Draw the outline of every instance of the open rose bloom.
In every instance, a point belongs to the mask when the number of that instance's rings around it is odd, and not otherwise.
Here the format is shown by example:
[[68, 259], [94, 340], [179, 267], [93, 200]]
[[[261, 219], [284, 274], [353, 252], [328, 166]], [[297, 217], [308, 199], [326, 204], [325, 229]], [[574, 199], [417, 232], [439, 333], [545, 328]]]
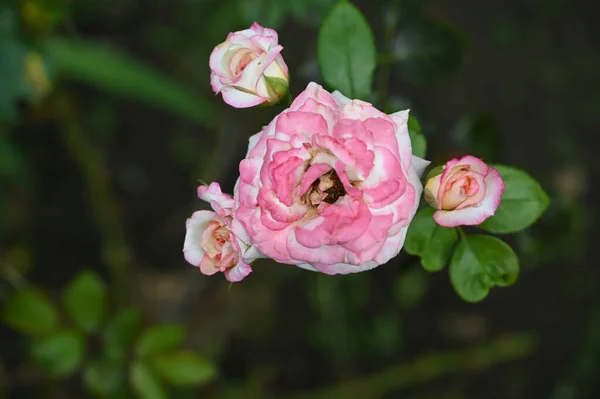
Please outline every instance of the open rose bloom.
[[203, 274], [210, 275], [220, 272], [224, 273], [227, 279], [232, 282], [240, 281], [252, 271], [249, 263], [262, 255], [253, 247], [247, 234], [239, 223], [232, 218], [231, 210], [234, 205], [234, 200], [229, 196], [222, 193], [218, 183], [213, 183], [209, 186], [199, 186], [198, 191], [199, 198], [211, 203], [214, 212], [210, 211], [197, 211], [187, 220], [185, 241], [183, 250], [185, 259], [191, 264], [198, 267]]
[[221, 93], [225, 102], [230, 105], [237, 108], [245, 108], [254, 106], [264, 103], [278, 102], [287, 91], [288, 80], [288, 69], [280, 53], [283, 48], [278, 42], [277, 32], [254, 23], [249, 29], [230, 33], [225, 41], [214, 49], [209, 60], [211, 71], [211, 87], [216, 94]]
[[453, 159], [447, 162], [442, 173], [429, 179], [425, 188], [424, 198], [432, 207], [439, 210], [434, 213], [434, 218], [439, 225], [450, 227], [462, 225], [478, 225], [494, 214], [500, 203], [504, 187], [503, 181], [496, 169], [487, 165], [481, 160], [472, 156], [466, 156], [459, 159]]
[[240, 177], [236, 185], [234, 196], [236, 200], [235, 217], [243, 226], [259, 250], [276, 261], [330, 274], [344, 274], [368, 270], [386, 262], [398, 254], [403, 245], [408, 226], [416, 211], [422, 190], [419, 178], [428, 162], [412, 156], [412, 149], [407, 127], [408, 111], [399, 112], [389, 116], [375, 109], [371, 104], [357, 100], [350, 100], [338, 92], [331, 94], [312, 82], [295, 100], [288, 110], [284, 111], [259, 133], [251, 137], [247, 156], [240, 164]]

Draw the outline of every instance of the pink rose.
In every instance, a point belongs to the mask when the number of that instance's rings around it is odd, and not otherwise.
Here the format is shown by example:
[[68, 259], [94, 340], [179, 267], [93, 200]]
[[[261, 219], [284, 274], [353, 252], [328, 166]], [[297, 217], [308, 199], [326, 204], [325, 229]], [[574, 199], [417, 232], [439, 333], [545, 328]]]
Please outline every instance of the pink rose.
[[419, 177], [428, 162], [412, 156], [412, 150], [407, 128], [408, 110], [388, 116], [363, 101], [349, 99], [338, 92], [331, 94], [315, 83], [310, 83], [305, 91], [298, 96], [290, 107], [279, 115], [259, 133], [251, 137], [247, 156], [240, 164], [240, 176], [235, 189], [236, 206], [235, 216], [245, 228], [256, 246], [266, 255], [281, 263], [294, 264], [307, 269], [320, 271], [329, 274], [346, 274], [370, 269], [386, 262], [398, 254], [403, 245], [408, 226], [416, 211], [422, 189]]
[[472, 156], [465, 156], [459, 159], [453, 159], [447, 162], [442, 173], [429, 179], [426, 184], [424, 196], [429, 205], [439, 210], [434, 213], [434, 218], [439, 225], [450, 227], [462, 225], [478, 225], [494, 214], [499, 205], [504, 188], [504, 183], [497, 170], [489, 166], [479, 159]]
[[186, 233], [183, 251], [185, 259], [191, 264], [200, 268], [201, 272], [206, 275], [212, 275], [220, 271], [224, 273], [228, 281], [235, 282], [240, 281], [252, 271], [249, 263], [262, 255], [251, 244], [250, 238], [239, 223], [232, 216], [231, 210], [234, 205], [234, 200], [228, 195], [222, 193], [218, 183], [211, 183], [210, 186], [198, 186], [198, 194], [199, 198], [211, 203], [214, 212], [204, 210], [195, 212], [186, 222]]
[[288, 82], [288, 68], [280, 53], [284, 47], [279, 45], [277, 32], [254, 23], [250, 29], [230, 33], [225, 41], [217, 46], [213, 51], [209, 60], [211, 71], [211, 87], [216, 94], [221, 93], [225, 102], [230, 105], [237, 108], [245, 108], [268, 102], [276, 102], [287, 92]]

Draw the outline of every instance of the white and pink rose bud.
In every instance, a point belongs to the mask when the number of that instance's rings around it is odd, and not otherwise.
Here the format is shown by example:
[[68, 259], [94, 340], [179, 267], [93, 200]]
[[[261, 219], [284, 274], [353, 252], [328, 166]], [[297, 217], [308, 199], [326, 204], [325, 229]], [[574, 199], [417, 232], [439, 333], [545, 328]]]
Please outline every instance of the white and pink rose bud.
[[232, 209], [235, 201], [228, 195], [222, 193], [218, 183], [212, 183], [208, 186], [198, 186], [198, 197], [210, 203], [214, 211], [201, 210], [194, 213], [186, 222], [186, 233], [183, 250], [185, 259], [191, 264], [199, 268], [204, 275], [212, 275], [218, 272], [223, 272], [228, 281], [239, 282], [252, 271], [250, 264], [253, 260], [263, 256], [252, 244], [245, 230], [232, 216]]
[[211, 87], [216, 94], [221, 93], [225, 102], [230, 105], [237, 108], [246, 108], [265, 103], [276, 103], [287, 93], [289, 81], [288, 68], [281, 55], [283, 47], [278, 44], [278, 36], [277, 32], [254, 23], [249, 29], [230, 33], [225, 42], [221, 43], [213, 50], [209, 61], [211, 72]]
[[371, 269], [386, 262], [398, 254], [403, 245], [408, 226], [416, 212], [422, 190], [419, 177], [429, 162], [413, 156], [407, 127], [408, 111], [387, 115], [365, 102], [349, 99], [338, 92], [331, 94], [315, 83], [310, 83], [292, 104], [259, 133], [251, 137], [247, 156], [240, 164], [240, 176], [235, 188], [235, 217], [245, 228], [253, 242], [261, 252], [279, 262], [329, 274], [347, 274]]
[[438, 209], [433, 216], [436, 222], [440, 225], [448, 227], [453, 227], [461, 225], [478, 225], [494, 214], [500, 203], [504, 188], [504, 182], [496, 169], [489, 166], [481, 160], [472, 156], [465, 156], [459, 159], [453, 159], [447, 162], [443, 169], [442, 173], [430, 178], [425, 185], [424, 198], [431, 207]]

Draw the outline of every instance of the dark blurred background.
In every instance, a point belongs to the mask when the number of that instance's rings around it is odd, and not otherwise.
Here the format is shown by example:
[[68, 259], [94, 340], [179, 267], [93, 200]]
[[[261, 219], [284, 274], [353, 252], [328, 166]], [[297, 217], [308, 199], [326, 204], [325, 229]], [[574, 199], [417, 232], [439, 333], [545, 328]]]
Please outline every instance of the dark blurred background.
[[[539, 180], [553, 201], [539, 222], [524, 232], [503, 238], [513, 245], [521, 259], [521, 275], [514, 287], [494, 289], [482, 303], [467, 304], [453, 292], [446, 270], [432, 275], [422, 270], [416, 258], [403, 254], [373, 271], [354, 275], [329, 277], [261, 259], [247, 279], [231, 287], [221, 275], [206, 278], [181, 257], [187, 216], [208, 206], [195, 198], [198, 179], [218, 182], [231, 193], [249, 138], [284, 108], [231, 109], [210, 91], [208, 56], [230, 31], [244, 29], [254, 21], [277, 30], [290, 71], [292, 96], [300, 93], [309, 81], [322, 82], [316, 61], [317, 30], [335, 0], [1, 0], [0, 9], [0, 292], [3, 305], [24, 287], [37, 287], [60, 315], [57, 329], [73, 327], [63, 308], [65, 288], [84, 268], [100, 276], [106, 295], [102, 324], [127, 307], [140, 316], [140, 331], [165, 323], [186, 329], [184, 348], [195, 356], [195, 363], [144, 369], [131, 351], [140, 332], [134, 332], [121, 358], [108, 356], [104, 326], [83, 337], [85, 350], [74, 351], [69, 344], [41, 346], [39, 333], [27, 334], [9, 322], [0, 326], [0, 397], [293, 398], [588, 399], [600, 397], [600, 270], [589, 245], [598, 245], [597, 204], [600, 165], [596, 160], [595, 137], [600, 131], [600, 42], [597, 1], [535, 0], [354, 0], [373, 27], [381, 63], [376, 72], [373, 103], [389, 112], [407, 108], [417, 117], [429, 144], [427, 158], [439, 164], [465, 152], [524, 169]], [[177, 379], [194, 369], [188, 382]], [[184, 367], [173, 377], [168, 370]]]

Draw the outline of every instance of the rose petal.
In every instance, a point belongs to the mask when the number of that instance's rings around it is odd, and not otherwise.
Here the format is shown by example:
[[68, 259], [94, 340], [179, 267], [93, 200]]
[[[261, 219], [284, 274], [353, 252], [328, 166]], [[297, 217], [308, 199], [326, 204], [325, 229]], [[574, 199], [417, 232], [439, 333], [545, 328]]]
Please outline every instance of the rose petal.
[[201, 273], [205, 274], [206, 275], [213, 275], [218, 272], [220, 271], [219, 266], [214, 258], [212, 258], [207, 254], [205, 254], [199, 266]]
[[214, 212], [208, 211], [196, 211], [186, 222], [186, 233], [183, 250], [186, 261], [195, 266], [199, 266], [206, 253], [202, 247], [202, 236], [204, 232], [208, 227], [209, 223], [217, 216]]
[[221, 192], [220, 184], [216, 182], [212, 182], [209, 186], [199, 186], [197, 190], [198, 197], [203, 200], [210, 203], [214, 201], [221, 207], [225, 209], [230, 209], [234, 207], [235, 203], [232, 197]]
[[458, 210], [450, 211], [444, 211], [440, 210], [434, 213], [434, 218], [437, 223], [443, 226], [450, 227], [455, 227], [461, 225], [478, 225], [494, 214], [500, 203], [501, 197], [504, 190], [504, 184], [499, 174], [494, 168], [490, 168], [488, 175], [485, 179], [486, 187], [486, 194], [483, 200], [477, 205]]
[[257, 95], [245, 92], [230, 86], [226, 86], [221, 89], [222, 96], [224, 101], [228, 104], [236, 108], [247, 108], [255, 106], [268, 101], [269, 100]]
[[236, 265], [229, 269], [224, 272], [226, 279], [231, 282], [238, 282], [242, 280], [252, 272], [252, 268], [249, 264], [242, 260]]

